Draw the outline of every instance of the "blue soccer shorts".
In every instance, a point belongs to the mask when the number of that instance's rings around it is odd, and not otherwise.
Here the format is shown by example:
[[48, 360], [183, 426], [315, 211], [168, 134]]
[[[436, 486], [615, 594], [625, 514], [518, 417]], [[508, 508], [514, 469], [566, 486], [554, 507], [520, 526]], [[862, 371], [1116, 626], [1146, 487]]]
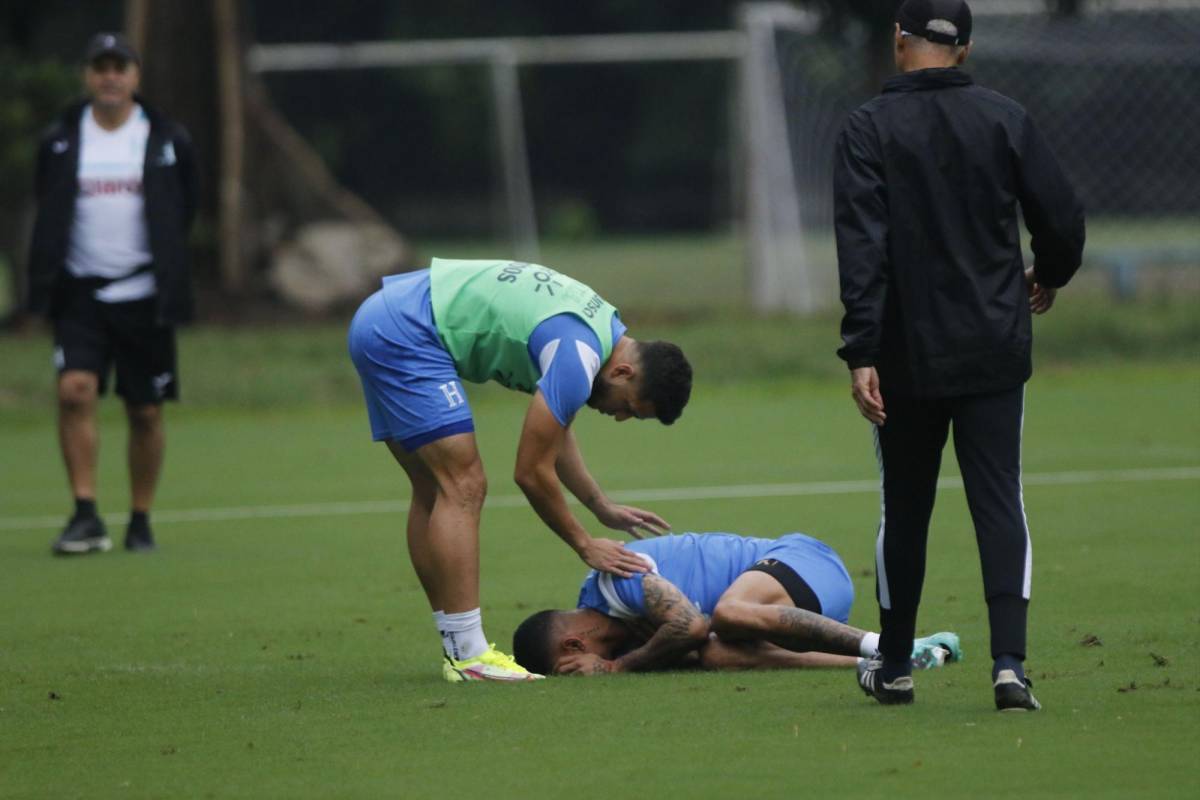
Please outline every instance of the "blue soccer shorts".
[[822, 615], [843, 623], [847, 623], [854, 596], [851, 579], [841, 559], [835, 551], [823, 542], [801, 533], [792, 533], [781, 537], [764, 554], [764, 559], [776, 559], [791, 568], [812, 590], [820, 602]]
[[364, 301], [351, 322], [348, 338], [350, 356], [360, 376], [373, 439], [398, 441], [405, 450], [411, 452], [430, 442], [456, 434], [474, 431], [474, 423], [466, 394], [451, 357], [440, 340], [433, 320], [428, 269], [384, 278], [384, 287]]

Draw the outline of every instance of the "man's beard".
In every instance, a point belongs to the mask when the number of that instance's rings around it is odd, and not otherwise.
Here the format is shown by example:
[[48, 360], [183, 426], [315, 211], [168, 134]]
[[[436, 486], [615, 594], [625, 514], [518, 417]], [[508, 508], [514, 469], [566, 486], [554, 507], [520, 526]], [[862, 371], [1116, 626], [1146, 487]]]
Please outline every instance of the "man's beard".
[[599, 404], [609, 397], [612, 391], [612, 384], [603, 376], [602, 372], [598, 372], [593, 382], [592, 390], [587, 402], [588, 407], [598, 408]]

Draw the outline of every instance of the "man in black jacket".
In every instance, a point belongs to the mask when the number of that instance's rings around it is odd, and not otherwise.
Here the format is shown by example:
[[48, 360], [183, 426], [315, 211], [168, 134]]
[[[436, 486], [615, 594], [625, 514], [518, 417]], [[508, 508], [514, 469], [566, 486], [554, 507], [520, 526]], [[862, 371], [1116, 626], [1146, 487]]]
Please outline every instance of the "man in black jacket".
[[155, 549], [148, 517], [165, 450], [161, 402], [178, 397], [174, 326], [190, 317], [192, 303], [186, 241], [195, 206], [195, 173], [191, 143], [185, 129], [147, 107], [136, 94], [140, 76], [139, 55], [120, 34], [98, 34], [88, 43], [83, 77], [90, 98], [69, 108], [45, 136], [38, 151], [36, 179], [37, 212], [30, 254], [29, 309], [53, 320], [60, 442], [76, 509], [52, 550], [57, 554], [81, 554], [108, 550], [112, 546], [96, 508], [97, 404], [115, 364], [116, 391], [124, 400], [130, 427], [129, 454], [132, 504], [124, 546], [133, 552]]
[[[960, 68], [970, 51], [971, 13], [963, 0], [907, 0], [898, 12], [893, 45], [899, 74], [888, 80], [882, 94], [852, 113], [838, 139], [835, 157], [835, 219], [844, 316], [840, 354], [851, 370], [852, 395], [862, 415], [873, 423], [882, 484], [882, 515], [876, 543], [877, 596], [881, 611], [881, 656], [859, 667], [859, 686], [883, 703], [911, 703], [913, 686], [908, 663], [924, 574], [926, 543], [942, 451], [951, 427], [980, 551], [989, 614], [995, 701], [999, 709], [1038, 709], [1023, 670], [1032, 557], [1022, 498], [1020, 458], [1024, 384], [1031, 374], [1032, 313], [1044, 313], [1081, 263], [1084, 234], [1083, 211], [1057, 163], [1021, 105], [976, 85]], [[1035, 266], [1024, 268], [1018, 220], [1018, 204], [1031, 234]]]

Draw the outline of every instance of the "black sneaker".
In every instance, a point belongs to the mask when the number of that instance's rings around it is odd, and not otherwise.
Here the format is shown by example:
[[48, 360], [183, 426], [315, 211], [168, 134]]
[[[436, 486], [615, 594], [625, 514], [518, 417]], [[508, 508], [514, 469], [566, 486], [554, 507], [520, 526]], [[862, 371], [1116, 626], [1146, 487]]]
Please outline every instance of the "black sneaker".
[[1023, 682], [1012, 669], [1004, 669], [999, 671], [994, 686], [995, 705], [999, 711], [1032, 711], [1041, 709], [1041, 705], [1031, 692], [1032, 683], [1027, 677]]
[[124, 547], [127, 551], [134, 552], [151, 552], [156, 550], [156, 545], [151, 530], [148, 526], [129, 526], [126, 531], [124, 542]]
[[882, 674], [883, 662], [878, 659], [861, 659], [857, 666], [857, 677], [858, 683], [865, 693], [883, 704], [910, 704], [914, 701], [913, 681], [910, 675], [900, 676], [889, 682], [884, 682]]
[[88, 517], [86, 518], [72, 518], [52, 546], [52, 552], [57, 555], [80, 555], [95, 552], [104, 552], [111, 549], [112, 543], [107, 534], [103, 521], [98, 517]]

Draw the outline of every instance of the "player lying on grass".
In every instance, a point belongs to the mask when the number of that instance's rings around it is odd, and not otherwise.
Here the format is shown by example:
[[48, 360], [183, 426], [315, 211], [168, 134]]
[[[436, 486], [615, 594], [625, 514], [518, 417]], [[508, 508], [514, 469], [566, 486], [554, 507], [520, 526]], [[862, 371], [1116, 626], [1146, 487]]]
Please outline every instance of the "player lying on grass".
[[545, 266], [511, 261], [465, 261], [434, 259], [430, 269], [385, 277], [381, 289], [363, 302], [349, 329], [349, 350], [361, 378], [373, 439], [384, 442], [413, 485], [407, 528], [408, 550], [443, 642], [442, 676], [450, 682], [483, 680], [520, 681], [537, 679], [487, 641], [480, 611], [479, 524], [488, 484], [476, 443], [473, 416], [462, 382], [496, 382], [532, 396], [518, 442], [514, 478], [541, 519], [592, 568], [623, 576], [646, 569], [641, 560], [618, 540], [593, 537], [566, 505], [564, 487], [592, 512], [599, 524], [635, 536], [667, 530], [667, 522], [652, 512], [611, 502], [589, 471], [570, 425], [585, 405], [617, 420], [656, 419], [669, 426], [680, 416], [690, 397], [693, 370], [680, 349], [671, 343], [631, 339], [616, 309], [587, 286]]
[[[774, 540], [723, 533], [687, 533], [634, 542], [627, 546], [641, 555], [650, 571], [624, 578], [591, 570], [585, 578], [575, 611], [543, 610], [526, 619], [513, 634], [514, 657], [525, 668], [541, 674], [597, 674], [678, 667], [696, 663], [711, 669], [782, 669], [812, 667], [854, 667], [859, 659], [875, 656], [880, 636], [846, 625], [854, 594], [850, 578], [838, 554], [823, 542], [796, 532]], [[940, 633], [915, 641], [912, 658], [915, 668], [933, 667], [963, 657], [956, 634]]]

